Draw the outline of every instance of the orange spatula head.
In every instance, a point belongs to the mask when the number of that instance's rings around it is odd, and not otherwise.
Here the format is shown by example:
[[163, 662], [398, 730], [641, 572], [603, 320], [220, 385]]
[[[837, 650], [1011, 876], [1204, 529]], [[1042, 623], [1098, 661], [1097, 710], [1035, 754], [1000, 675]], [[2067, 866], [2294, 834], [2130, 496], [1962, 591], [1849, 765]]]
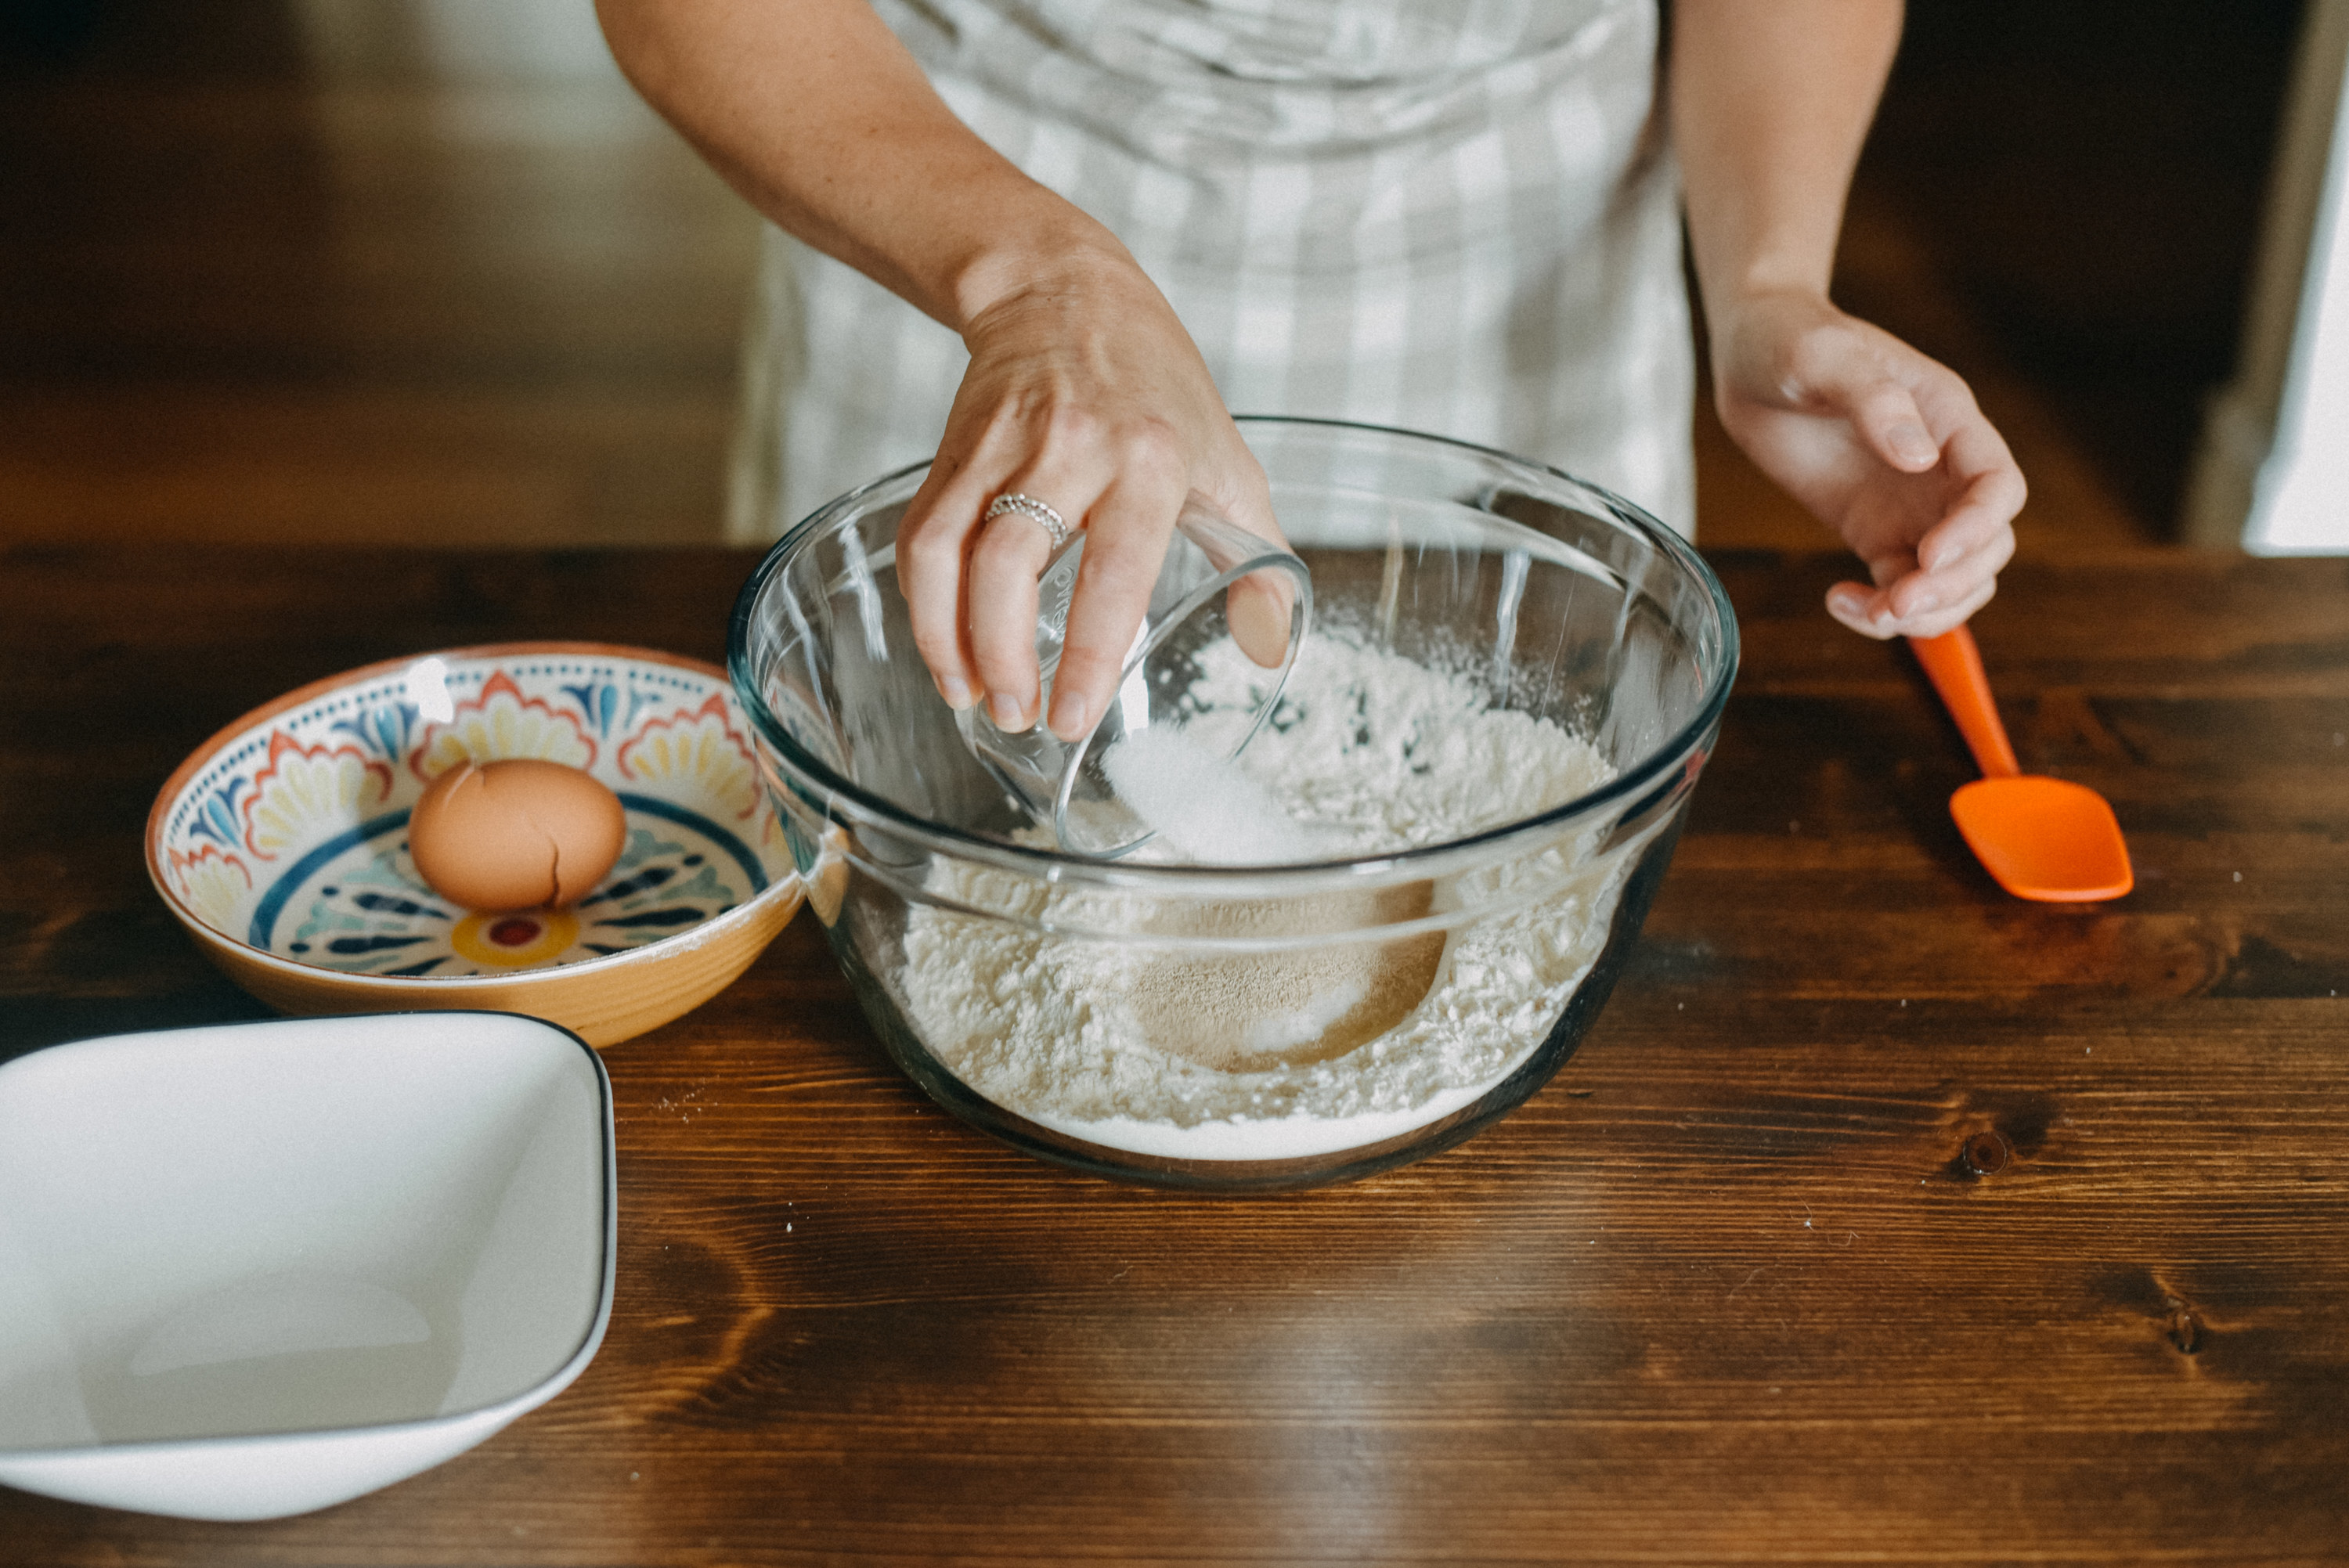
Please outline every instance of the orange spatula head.
[[2120, 897], [2133, 888], [2133, 871], [2116, 819], [2105, 799], [2085, 786], [2047, 777], [2022, 774], [1992, 700], [1984, 669], [1970, 630], [1962, 625], [1937, 638], [1911, 640], [1911, 646], [1961, 728], [1986, 777], [1956, 790], [1950, 807], [1963, 838], [1995, 880], [2014, 896], [2044, 902], [2093, 902]]
[[2019, 775], [1969, 782], [1952, 795], [1950, 810], [1963, 837], [1994, 879], [2014, 896], [2044, 902], [2091, 902], [2120, 897], [2133, 888], [2133, 872], [2117, 820], [2108, 803], [2094, 790], [2072, 782], [2042, 776]]

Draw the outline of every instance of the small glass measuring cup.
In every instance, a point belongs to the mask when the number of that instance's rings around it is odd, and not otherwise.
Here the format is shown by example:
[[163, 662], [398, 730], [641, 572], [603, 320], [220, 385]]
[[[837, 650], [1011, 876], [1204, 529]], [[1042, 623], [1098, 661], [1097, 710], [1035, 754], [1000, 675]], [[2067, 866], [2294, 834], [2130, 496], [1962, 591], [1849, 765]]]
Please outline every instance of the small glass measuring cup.
[[[1194, 491], [1181, 511], [1143, 623], [1123, 663], [1117, 691], [1090, 732], [1073, 744], [1054, 737], [1040, 722], [1016, 735], [999, 730], [978, 703], [957, 714], [957, 727], [966, 746], [1036, 821], [1050, 825], [1063, 851], [1102, 860], [1129, 855], [1156, 835], [1147, 820], [1121, 799], [1102, 763], [1109, 749], [1128, 736], [1156, 726], [1182, 727], [1189, 717], [1185, 700], [1198, 670], [1197, 654], [1228, 634], [1228, 589], [1260, 572], [1280, 574], [1290, 607], [1287, 641], [1237, 741], [1217, 753], [1227, 761], [1244, 750], [1276, 707], [1310, 622], [1312, 595], [1309, 570], [1295, 553], [1237, 526]], [[1042, 687], [1037, 712], [1047, 712], [1085, 541], [1081, 531], [1055, 556], [1040, 581], [1036, 649]]]

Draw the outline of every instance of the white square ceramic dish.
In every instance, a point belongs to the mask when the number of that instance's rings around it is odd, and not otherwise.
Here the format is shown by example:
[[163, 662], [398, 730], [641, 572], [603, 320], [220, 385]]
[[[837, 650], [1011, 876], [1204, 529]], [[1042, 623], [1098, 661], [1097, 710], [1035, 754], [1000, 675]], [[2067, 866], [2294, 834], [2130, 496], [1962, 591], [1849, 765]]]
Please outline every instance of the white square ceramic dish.
[[609, 1083], [594, 1051], [564, 1029], [518, 1015], [443, 1012], [278, 1021], [113, 1037], [45, 1048], [0, 1066], [0, 1482], [64, 1499], [191, 1518], [247, 1521], [313, 1511], [406, 1478], [477, 1444], [568, 1386], [599, 1347], [612, 1302], [616, 1204]]

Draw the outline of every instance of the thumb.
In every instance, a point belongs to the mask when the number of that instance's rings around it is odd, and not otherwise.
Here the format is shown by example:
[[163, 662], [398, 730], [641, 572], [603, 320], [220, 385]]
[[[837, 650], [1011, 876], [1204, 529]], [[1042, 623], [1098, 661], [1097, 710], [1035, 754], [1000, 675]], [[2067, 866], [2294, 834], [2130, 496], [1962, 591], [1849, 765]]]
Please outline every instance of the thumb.
[[1807, 344], [1799, 387], [1802, 397], [1816, 411], [1833, 411], [1847, 419], [1862, 443], [1879, 459], [1900, 472], [1921, 473], [1940, 462], [1940, 449], [1911, 391], [1897, 373], [1896, 363], [1870, 328], [1847, 319], [1837, 330], [1815, 332]]
[[1907, 388], [1890, 378], [1879, 378], [1850, 391], [1844, 398], [1852, 424], [1867, 446], [1892, 468], [1906, 472], [1923, 472], [1940, 461], [1940, 452], [1913, 397]]

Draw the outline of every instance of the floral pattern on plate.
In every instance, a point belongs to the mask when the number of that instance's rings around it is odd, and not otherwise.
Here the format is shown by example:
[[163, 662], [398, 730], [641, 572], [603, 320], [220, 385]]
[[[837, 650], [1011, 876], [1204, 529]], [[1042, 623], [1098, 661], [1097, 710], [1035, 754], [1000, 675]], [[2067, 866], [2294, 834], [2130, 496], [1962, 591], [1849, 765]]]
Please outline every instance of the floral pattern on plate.
[[[161, 811], [157, 861], [169, 892], [207, 925], [242, 944], [301, 963], [356, 974], [422, 977], [492, 975], [588, 961], [645, 945], [721, 916], [794, 873], [740, 717], [719, 670], [624, 649], [567, 648], [487, 649], [367, 670], [323, 689], [308, 687], [222, 738]], [[538, 758], [583, 768], [616, 791], [627, 817], [627, 841], [611, 873], [572, 909], [490, 913], [463, 910], [434, 892], [417, 873], [407, 850], [408, 816], [427, 783], [456, 761]]]
[[417, 778], [428, 782], [458, 763], [539, 758], [593, 772], [599, 749], [582, 719], [588, 704], [603, 702], [602, 692], [618, 688], [609, 683], [590, 683], [559, 695], [581, 711], [563, 711], [542, 696], [527, 695], [502, 668], [490, 675], [477, 696], [454, 706], [450, 718], [432, 726], [408, 760]]

